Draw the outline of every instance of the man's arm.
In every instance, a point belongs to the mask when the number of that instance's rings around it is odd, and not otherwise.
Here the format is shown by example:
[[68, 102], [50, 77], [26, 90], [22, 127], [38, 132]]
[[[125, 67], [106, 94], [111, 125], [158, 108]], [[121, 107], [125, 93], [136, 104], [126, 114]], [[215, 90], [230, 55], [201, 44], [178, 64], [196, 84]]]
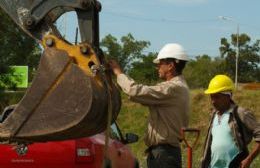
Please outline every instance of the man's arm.
[[171, 94], [171, 88], [167, 85], [163, 85], [149, 86], [141, 84], [137, 84], [134, 80], [124, 74], [117, 62], [113, 61], [110, 61], [110, 66], [114, 73], [117, 77], [117, 82], [122, 89], [133, 101], [146, 105], [154, 105], [169, 104], [170, 100], [169, 97]]
[[245, 159], [241, 162], [240, 167], [241, 168], [249, 168], [249, 167], [252, 162], [256, 157], [259, 153], [260, 151], [260, 142], [256, 142], [256, 143], [253, 149]]
[[[242, 108], [238, 108], [238, 113], [239, 117], [244, 125], [246, 126], [246, 128], [252, 131], [252, 134], [254, 138], [255, 143], [254, 147], [247, 157], [240, 163], [240, 167], [243, 168], [249, 168], [250, 165], [255, 158], [256, 158], [260, 151], [260, 124], [257, 120], [255, 116], [250, 110]], [[248, 143], [247, 141], [246, 143]]]

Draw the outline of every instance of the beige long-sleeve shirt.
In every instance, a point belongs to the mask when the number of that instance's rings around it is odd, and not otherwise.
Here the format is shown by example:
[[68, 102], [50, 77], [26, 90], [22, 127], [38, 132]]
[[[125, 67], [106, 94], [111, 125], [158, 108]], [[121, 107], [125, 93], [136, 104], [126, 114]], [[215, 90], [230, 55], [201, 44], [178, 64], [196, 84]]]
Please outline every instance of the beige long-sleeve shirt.
[[168, 81], [162, 82], [154, 86], [150, 86], [138, 84], [132, 79], [124, 74], [117, 75], [117, 81], [120, 86], [125, 93], [130, 96], [130, 99], [135, 102], [137, 102], [149, 107], [150, 114], [148, 117], [148, 126], [145, 137], [145, 142], [148, 147], [153, 145], [162, 144], [170, 144], [174, 146], [179, 146], [180, 138], [180, 131], [182, 127], [188, 127], [189, 109], [189, 90], [185, 80], [183, 76], [179, 76], [175, 77]]

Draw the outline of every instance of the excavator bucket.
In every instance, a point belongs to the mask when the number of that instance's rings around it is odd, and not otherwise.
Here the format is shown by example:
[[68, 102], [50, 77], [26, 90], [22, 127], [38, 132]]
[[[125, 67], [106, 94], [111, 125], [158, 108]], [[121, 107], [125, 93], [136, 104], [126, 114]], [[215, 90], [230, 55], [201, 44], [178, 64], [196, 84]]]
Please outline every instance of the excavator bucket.
[[117, 117], [121, 104], [120, 93], [110, 78], [101, 67], [96, 54], [92, 47], [87, 44], [82, 44], [77, 46], [69, 44], [62, 40], [51, 35], [47, 35], [43, 40], [43, 45], [45, 45], [45, 49], [40, 61], [37, 73], [33, 81], [31, 86], [27, 91], [25, 95], [6, 119], [0, 125], [0, 141], [19, 142], [49, 141], [71, 139], [88, 136], [104, 131], [107, 125], [107, 117], [109, 112], [108, 107], [112, 107], [112, 115], [113, 121]]
[[[110, 75], [104, 66], [105, 62], [99, 48], [99, 16], [98, 14], [101, 10], [101, 4], [96, 0], [78, 0], [74, 1], [68, 0], [0, 0], [0, 6], [13, 20], [22, 30], [35, 39], [44, 46], [45, 50], [41, 58], [37, 73], [30, 87], [22, 99], [13, 110], [9, 109], [7, 115], [1, 118], [5, 120], [0, 123], [0, 142], [5, 143], [22, 143], [73, 139], [93, 135], [105, 130], [109, 122], [115, 120], [119, 112], [121, 104], [120, 94], [112, 80]], [[82, 43], [79, 45], [72, 45], [65, 41], [54, 24], [57, 19], [64, 13], [74, 10], [77, 14], [78, 22]]]

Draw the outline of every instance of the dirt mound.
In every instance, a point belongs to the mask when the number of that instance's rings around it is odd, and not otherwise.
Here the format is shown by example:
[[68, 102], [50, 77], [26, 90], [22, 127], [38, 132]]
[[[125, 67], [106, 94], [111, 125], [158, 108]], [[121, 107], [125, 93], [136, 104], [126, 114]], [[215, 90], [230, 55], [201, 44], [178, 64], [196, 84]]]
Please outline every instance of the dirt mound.
[[246, 84], [242, 84], [242, 88], [244, 89], [253, 90], [260, 90], [260, 83], [244, 83]]

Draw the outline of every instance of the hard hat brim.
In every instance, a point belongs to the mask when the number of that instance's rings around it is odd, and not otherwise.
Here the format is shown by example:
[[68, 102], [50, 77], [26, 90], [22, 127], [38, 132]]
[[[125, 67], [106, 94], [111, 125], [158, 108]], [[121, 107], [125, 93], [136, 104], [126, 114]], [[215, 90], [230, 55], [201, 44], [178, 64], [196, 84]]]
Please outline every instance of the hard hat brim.
[[157, 58], [153, 60], [154, 65], [155, 64], [159, 64], [160, 63], [159, 58], [158, 60]]
[[216, 91], [212, 91], [208, 89], [204, 91], [204, 94], [211, 94], [218, 93]]
[[212, 94], [219, 93], [227, 91], [230, 91], [231, 93], [235, 90], [232, 88], [220, 88], [218, 89], [208, 89], [203, 92], [206, 94]]

